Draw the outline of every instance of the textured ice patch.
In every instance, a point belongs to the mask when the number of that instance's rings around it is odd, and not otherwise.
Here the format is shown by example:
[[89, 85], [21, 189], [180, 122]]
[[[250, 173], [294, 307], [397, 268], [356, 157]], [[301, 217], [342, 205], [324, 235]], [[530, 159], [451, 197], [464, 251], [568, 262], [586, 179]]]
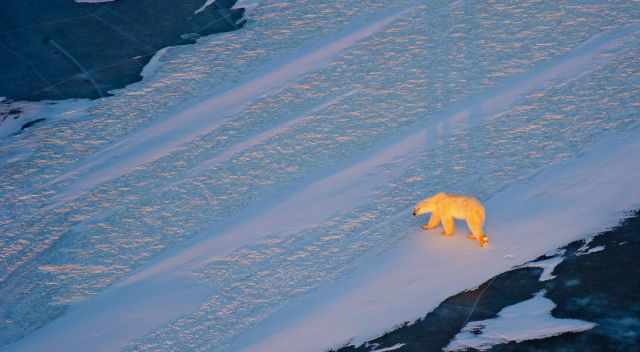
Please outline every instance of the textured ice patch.
[[555, 336], [570, 332], [582, 332], [593, 328], [597, 324], [585, 321], [570, 319], [557, 319], [551, 316], [551, 312], [556, 305], [550, 300], [544, 297], [544, 290], [539, 292], [531, 299], [505, 308], [500, 311], [497, 318], [471, 322], [464, 327], [445, 348], [444, 351], [462, 351], [472, 349], [484, 351], [496, 345], [511, 342], [518, 342]]
[[[90, 103], [88, 100], [78, 99], [71, 99], [59, 102], [28, 102], [24, 101], [10, 102], [5, 102], [0, 105], [0, 139], [13, 135], [22, 131], [28, 124], [36, 122], [38, 120], [51, 120], [61, 118], [74, 118], [86, 113], [86, 109]], [[5, 99], [0, 99], [1, 103]]]
[[0, 97], [0, 121], [0, 138], [3, 138], [19, 132], [24, 124], [37, 119], [38, 104], [26, 102], [16, 102], [2, 103], [5, 99], [4, 97]]

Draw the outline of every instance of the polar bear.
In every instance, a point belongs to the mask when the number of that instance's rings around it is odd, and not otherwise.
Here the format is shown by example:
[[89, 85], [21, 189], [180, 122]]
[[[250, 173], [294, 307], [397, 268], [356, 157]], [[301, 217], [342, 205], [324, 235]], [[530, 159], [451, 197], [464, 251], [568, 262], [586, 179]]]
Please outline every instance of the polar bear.
[[488, 239], [483, 230], [485, 218], [485, 211], [483, 206], [478, 199], [468, 196], [449, 194], [441, 192], [418, 203], [414, 208], [413, 215], [416, 216], [431, 212], [430, 221], [421, 227], [427, 230], [436, 228], [442, 222], [444, 230], [442, 234], [446, 236], [451, 236], [454, 232], [454, 219], [461, 219], [466, 221], [468, 227], [471, 232], [470, 239], [477, 240], [483, 248], [487, 245]]

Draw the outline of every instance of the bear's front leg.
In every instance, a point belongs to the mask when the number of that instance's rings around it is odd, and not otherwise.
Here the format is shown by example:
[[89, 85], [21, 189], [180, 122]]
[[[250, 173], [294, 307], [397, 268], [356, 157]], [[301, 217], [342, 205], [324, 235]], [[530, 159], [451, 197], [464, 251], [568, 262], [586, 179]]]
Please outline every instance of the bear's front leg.
[[455, 230], [455, 226], [453, 217], [449, 216], [448, 217], [444, 217], [442, 218], [442, 222], [444, 230], [442, 234], [442, 235], [447, 236], [452, 236]]
[[430, 230], [435, 228], [440, 225], [441, 220], [439, 214], [432, 212], [429, 220], [427, 224], [422, 225], [422, 228], [426, 230]]

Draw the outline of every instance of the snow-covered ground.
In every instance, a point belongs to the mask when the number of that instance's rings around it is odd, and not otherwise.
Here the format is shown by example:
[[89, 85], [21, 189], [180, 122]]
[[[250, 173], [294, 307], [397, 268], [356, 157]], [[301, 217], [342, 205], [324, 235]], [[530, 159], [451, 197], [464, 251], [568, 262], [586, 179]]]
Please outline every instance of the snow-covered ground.
[[[0, 191], [4, 200], [0, 206], [0, 313], [2, 345], [26, 336], [7, 351], [63, 350], [68, 351], [238, 351], [315, 351], [350, 342], [357, 343], [428, 312], [449, 295], [476, 286], [492, 276], [615, 223], [622, 211], [638, 206], [640, 166], [632, 156], [640, 154], [640, 86], [640, 13], [635, 3], [465, 2], [299, 0], [290, 2], [264, 0], [254, 9], [253, 20], [244, 30], [199, 39], [196, 45], [168, 49], [153, 67], [153, 74], [107, 98], [83, 105], [81, 117], [59, 118], [0, 141]], [[484, 250], [465, 238], [466, 228], [461, 225], [452, 239], [422, 231], [410, 212], [415, 202], [436, 191], [474, 194], [487, 204], [490, 247]]]
[[[351, 275], [324, 289], [290, 302], [287, 308], [275, 314], [259, 328], [238, 339], [237, 348], [256, 340], [258, 342], [243, 351], [279, 351], [287, 349], [299, 351], [320, 351], [327, 345], [338, 347], [346, 343], [358, 345], [406, 321], [416, 320], [435, 308], [446, 298], [464, 290], [476, 287], [497, 274], [508, 270], [516, 264], [529, 261], [548, 251], [592, 233], [614, 226], [625, 210], [640, 206], [640, 192], [635, 185], [640, 173], [639, 165], [630, 166], [627, 156], [640, 152], [639, 133], [603, 140], [586, 154], [574, 160], [548, 168], [532, 179], [511, 186], [491, 197], [487, 204], [490, 245], [488, 249], [482, 251], [476, 242], [466, 239], [466, 228], [459, 229], [455, 238], [440, 236], [440, 229], [425, 232], [414, 223], [414, 228], [407, 230], [394, 246], [372, 249], [370, 254], [363, 256]], [[549, 280], [556, 262], [551, 262], [541, 275], [540, 280]], [[561, 261], [562, 256], [549, 259]], [[580, 182], [581, 177], [589, 180]], [[526, 265], [543, 264], [534, 262]]]

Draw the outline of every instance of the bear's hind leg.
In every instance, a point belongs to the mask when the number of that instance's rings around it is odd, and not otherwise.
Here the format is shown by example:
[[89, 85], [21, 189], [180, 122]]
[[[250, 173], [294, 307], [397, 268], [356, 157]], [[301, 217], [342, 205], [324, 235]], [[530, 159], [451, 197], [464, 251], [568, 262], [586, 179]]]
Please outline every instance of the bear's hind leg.
[[437, 213], [433, 212], [432, 212], [428, 223], [423, 225], [422, 224], [422, 228], [426, 230], [430, 230], [435, 228], [439, 225], [441, 221], [440, 217]]
[[479, 241], [481, 246], [485, 246], [488, 242], [488, 238], [483, 231], [483, 225], [484, 225], [482, 220], [477, 218], [471, 218], [467, 220], [467, 224], [472, 234], [468, 238]]
[[448, 217], [442, 217], [441, 221], [442, 221], [443, 226], [444, 230], [442, 234], [442, 235], [449, 236], [453, 235], [455, 228], [454, 218], [450, 216], [446, 216]]

